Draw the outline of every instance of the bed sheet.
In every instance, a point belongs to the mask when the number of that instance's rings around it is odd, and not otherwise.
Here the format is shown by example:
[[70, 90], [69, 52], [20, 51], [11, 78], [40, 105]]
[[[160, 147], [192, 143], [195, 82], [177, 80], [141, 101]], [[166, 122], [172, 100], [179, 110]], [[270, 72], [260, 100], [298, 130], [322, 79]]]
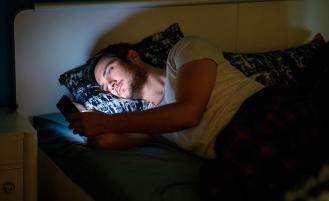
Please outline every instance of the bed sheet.
[[63, 171], [68, 176], [83, 189], [96, 200], [137, 201], [161, 201], [167, 200], [174, 201], [200, 201], [198, 193], [199, 185], [199, 168], [202, 164], [203, 160], [187, 153], [167, 145], [156, 143], [151, 143], [138, 147], [126, 150], [101, 150], [93, 149], [87, 146], [83, 137], [73, 134], [63, 116], [59, 113], [52, 113], [43, 115], [35, 116], [33, 124], [38, 133], [38, 138], [39, 146]]

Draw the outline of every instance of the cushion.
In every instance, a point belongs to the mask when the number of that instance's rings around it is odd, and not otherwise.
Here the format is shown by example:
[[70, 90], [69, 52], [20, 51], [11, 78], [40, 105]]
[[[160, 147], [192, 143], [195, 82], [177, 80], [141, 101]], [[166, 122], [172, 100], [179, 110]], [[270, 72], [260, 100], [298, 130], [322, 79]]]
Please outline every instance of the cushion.
[[271, 51], [267, 52], [255, 53], [240, 53], [224, 52], [224, 57], [234, 66], [247, 76], [252, 78], [266, 86], [280, 86], [285, 87], [296, 84], [296, 77], [305, 66], [307, 66], [310, 61], [319, 51], [324, 42], [323, 37], [319, 34], [314, 37], [312, 41], [297, 47], [287, 49]]
[[[152, 104], [143, 100], [135, 100], [123, 99], [105, 92], [101, 90], [99, 86], [87, 81], [83, 78], [83, 73], [85, 65], [83, 65], [70, 70], [60, 75], [59, 80], [60, 84], [66, 86], [72, 95], [75, 101], [84, 105], [88, 109], [97, 110], [109, 114], [144, 110], [153, 106]], [[184, 36], [178, 24], [174, 23], [164, 30], [150, 35], [134, 45], [144, 56], [147, 62], [156, 67], [165, 68], [167, 56], [171, 48]]]
[[180, 39], [184, 37], [184, 35], [180, 29], [179, 24], [175, 23], [176, 24], [173, 24], [163, 31], [156, 33], [152, 34], [152, 35], [147, 37], [138, 43], [137, 46], [138, 50], [149, 60], [147, 62], [151, 64], [156, 67], [163, 68], [167, 67], [166, 66], [167, 57], [171, 49]]
[[300, 74], [297, 78], [298, 81], [300, 86], [305, 90], [310, 91], [318, 91], [325, 90], [324, 86], [325, 87], [329, 88], [328, 87], [329, 65], [328, 57], [329, 53], [329, 42], [326, 42], [320, 49], [317, 55], [316, 55], [312, 58], [308, 64], [305, 69], [302, 70]]

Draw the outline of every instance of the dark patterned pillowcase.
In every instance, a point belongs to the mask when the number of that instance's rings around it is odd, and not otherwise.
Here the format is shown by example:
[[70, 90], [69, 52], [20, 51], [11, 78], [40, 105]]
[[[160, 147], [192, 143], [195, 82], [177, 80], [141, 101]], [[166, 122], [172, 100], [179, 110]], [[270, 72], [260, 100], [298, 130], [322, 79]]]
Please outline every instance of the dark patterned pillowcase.
[[[59, 79], [60, 84], [66, 86], [74, 98], [75, 101], [84, 105], [88, 109], [96, 110], [110, 114], [125, 112], [140, 111], [152, 107], [152, 104], [143, 100], [137, 100], [123, 99], [103, 91], [99, 87], [99, 86], [89, 82], [83, 77], [84, 65], [70, 70], [62, 74]], [[184, 36], [178, 24], [174, 23], [164, 30], [153, 34], [147, 37], [138, 43], [134, 44], [135, 46], [146, 59], [146, 62], [148, 62], [156, 67], [165, 68], [167, 56], [171, 48]]]
[[146, 62], [150, 63], [151, 64], [156, 67], [163, 68], [167, 67], [166, 66], [167, 57], [171, 49], [180, 39], [184, 37], [184, 36], [179, 26], [179, 24], [175, 23], [168, 27], [168, 28], [161, 32], [155, 33], [150, 36], [147, 37], [137, 44], [137, 47], [140, 52], [144, 55], [147, 60]]
[[318, 53], [322, 45], [321, 43], [313, 42], [308, 43], [298, 47], [261, 53], [234, 53], [224, 52], [224, 57], [234, 66], [247, 76], [252, 78], [266, 86], [280, 86], [285, 87], [293, 85], [296, 83], [296, 78], [301, 72], [301, 70], [305, 68], [316, 54]]
[[149, 108], [152, 105], [148, 102], [143, 100], [137, 100], [123, 99], [102, 91], [99, 86], [94, 84], [87, 81], [83, 78], [84, 64], [83, 66], [75, 68], [66, 72], [60, 76], [59, 80], [60, 84], [66, 86], [72, 95], [75, 101], [82, 104], [89, 110], [94, 110], [101, 111], [108, 114], [111, 114], [123, 112], [128, 112], [142, 110]]

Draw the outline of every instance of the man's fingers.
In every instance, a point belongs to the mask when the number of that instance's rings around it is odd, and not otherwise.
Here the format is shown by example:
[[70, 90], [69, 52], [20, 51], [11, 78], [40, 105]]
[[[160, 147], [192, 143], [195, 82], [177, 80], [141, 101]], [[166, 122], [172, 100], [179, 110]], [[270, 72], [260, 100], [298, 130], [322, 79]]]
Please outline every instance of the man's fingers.
[[67, 121], [71, 121], [69, 122], [74, 121], [78, 121], [81, 117], [81, 113], [77, 112], [76, 113], [72, 113], [70, 114], [66, 117]]
[[76, 134], [78, 134], [82, 136], [87, 136], [91, 135], [85, 128], [78, 123], [73, 123], [68, 126], [70, 127], [68, 128], [73, 129], [73, 133]]
[[73, 113], [69, 115], [68, 115], [66, 119], [69, 123], [68, 127], [73, 130], [74, 133], [77, 134], [85, 136], [89, 136], [100, 133], [101, 132], [99, 129], [99, 120], [98, 122], [99, 117], [99, 113], [97, 112], [83, 112], [85, 113], [80, 112], [78, 113]]

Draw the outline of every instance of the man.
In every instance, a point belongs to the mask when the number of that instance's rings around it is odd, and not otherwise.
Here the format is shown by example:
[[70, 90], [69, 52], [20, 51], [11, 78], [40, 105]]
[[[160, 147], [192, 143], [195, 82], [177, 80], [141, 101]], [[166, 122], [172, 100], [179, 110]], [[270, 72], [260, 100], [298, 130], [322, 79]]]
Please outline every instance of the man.
[[[87, 136], [90, 144], [100, 148], [119, 149], [131, 147], [145, 143], [154, 138], [179, 147], [186, 150], [195, 155], [208, 159], [200, 170], [201, 180], [201, 192], [204, 200], [210, 201], [219, 200], [262, 200], [266, 197], [278, 196], [305, 174], [319, 165], [315, 156], [324, 148], [323, 132], [317, 129], [317, 119], [313, 112], [312, 106], [308, 101], [301, 98], [296, 90], [268, 88], [263, 90], [264, 86], [255, 81], [248, 78], [228, 63], [223, 57], [222, 53], [202, 39], [195, 37], [185, 37], [176, 44], [169, 54], [165, 73], [144, 62], [141, 55], [128, 44], [121, 44], [110, 46], [91, 62], [89, 70], [92, 79], [104, 90], [123, 98], [139, 98], [152, 102], [156, 107], [143, 111], [108, 115], [98, 112], [75, 113], [69, 116], [70, 126], [77, 133]], [[311, 144], [315, 144], [309, 149], [304, 149]]]
[[91, 144], [101, 148], [125, 148], [145, 143], [153, 137], [175, 145], [201, 157], [210, 158], [215, 158], [214, 145], [217, 134], [228, 123], [245, 99], [263, 88], [261, 84], [246, 77], [227, 62], [219, 51], [203, 39], [196, 37], [186, 37], [175, 45], [168, 55], [166, 74], [143, 61], [139, 53], [127, 44], [119, 44], [110, 46], [102, 52], [100, 57], [94, 61], [95, 65], [90, 65], [91, 78], [100, 85], [102, 89], [123, 98], [140, 98], [153, 103], [156, 107], [145, 111], [108, 115], [96, 112], [74, 114], [68, 117], [74, 132], [87, 136]]

